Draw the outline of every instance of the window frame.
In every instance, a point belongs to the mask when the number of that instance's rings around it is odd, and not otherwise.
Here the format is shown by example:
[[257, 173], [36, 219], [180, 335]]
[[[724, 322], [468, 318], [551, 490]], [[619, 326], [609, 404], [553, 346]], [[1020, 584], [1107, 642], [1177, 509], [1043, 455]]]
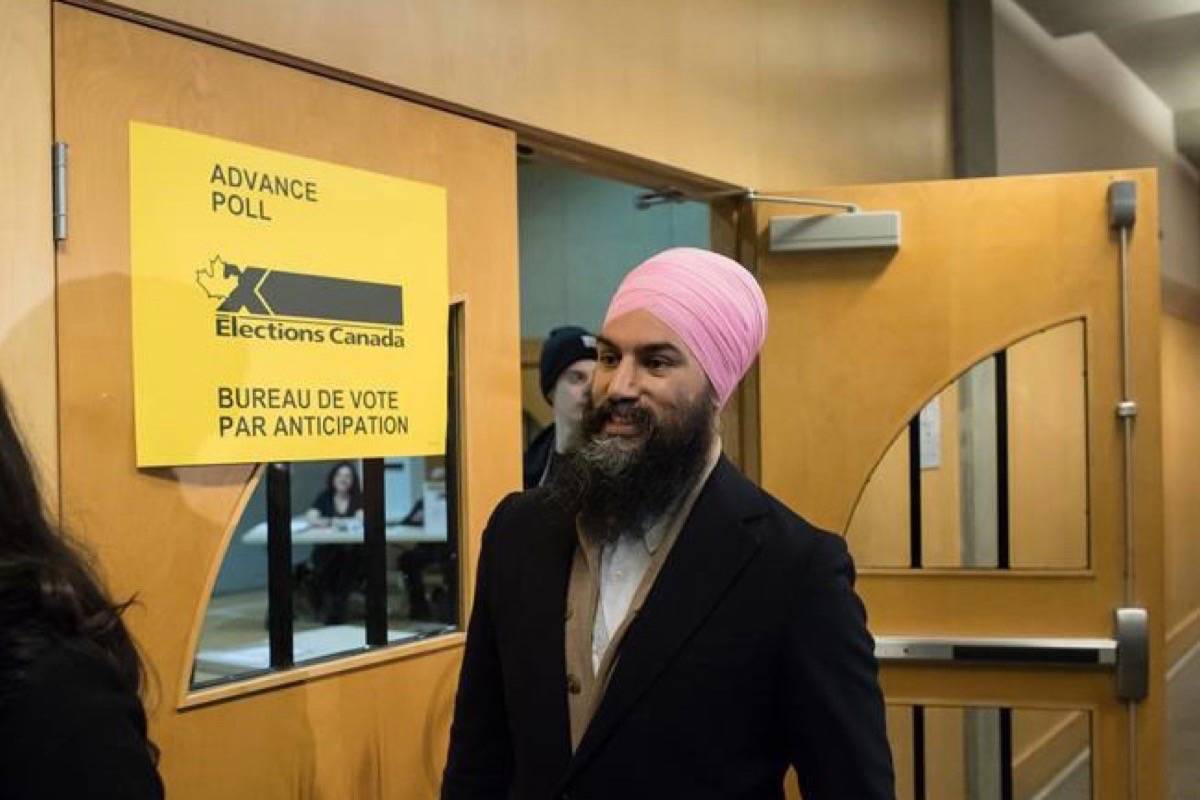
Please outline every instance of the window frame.
[[[431, 653], [464, 645], [466, 633], [462, 567], [465, 561], [461, 556], [464, 538], [460, 523], [465, 517], [465, 497], [461, 489], [461, 475], [466, 463], [461, 432], [464, 384], [465, 299], [454, 299], [448, 309], [447, 409], [446, 448], [447, 540], [449, 559], [457, 573], [453, 593], [456, 613], [452, 629], [396, 643], [388, 643], [385, 462], [384, 457], [353, 459], [362, 463], [364, 548], [367, 574], [366, 597], [366, 642], [361, 648], [331, 653], [297, 663], [294, 656], [294, 609], [293, 605], [291, 462], [271, 462], [259, 464], [250, 479], [229, 530], [225, 547], [208, 584], [208, 597], [199, 615], [182, 695], [176, 708], [183, 710], [306, 681], [319, 677]], [[232, 537], [260, 481], [266, 481], [265, 494], [267, 517], [267, 611], [268, 667], [198, 684], [192, 680], [217, 574], [232, 543]]]

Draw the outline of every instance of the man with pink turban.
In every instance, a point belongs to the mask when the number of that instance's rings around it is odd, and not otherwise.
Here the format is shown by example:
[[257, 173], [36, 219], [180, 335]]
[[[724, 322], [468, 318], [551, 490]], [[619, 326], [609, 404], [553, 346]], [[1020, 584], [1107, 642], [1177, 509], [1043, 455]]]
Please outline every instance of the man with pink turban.
[[721, 453], [719, 414], [764, 343], [767, 327], [766, 301], [754, 277], [731, 259], [700, 249], [676, 248], [655, 255], [628, 273], [611, 302], [597, 343], [597, 361], [583, 425], [584, 440], [545, 488], [507, 497], [493, 513], [484, 537], [442, 791], [442, 798], [782, 798], [784, 773], [794, 766], [805, 800], [893, 798], [893, 776], [873, 648], [862, 605], [852, 589], [854, 569], [842, 538], [817, 530], [741, 475]]

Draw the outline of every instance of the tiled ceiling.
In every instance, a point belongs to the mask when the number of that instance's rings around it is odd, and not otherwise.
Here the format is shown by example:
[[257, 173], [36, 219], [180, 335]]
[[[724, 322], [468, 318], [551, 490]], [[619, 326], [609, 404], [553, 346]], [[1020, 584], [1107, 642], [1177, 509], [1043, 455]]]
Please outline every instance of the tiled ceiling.
[[1175, 112], [1177, 146], [1195, 165], [1200, 166], [1200, 0], [1017, 0], [1052, 35], [1063, 36], [1092, 31]]

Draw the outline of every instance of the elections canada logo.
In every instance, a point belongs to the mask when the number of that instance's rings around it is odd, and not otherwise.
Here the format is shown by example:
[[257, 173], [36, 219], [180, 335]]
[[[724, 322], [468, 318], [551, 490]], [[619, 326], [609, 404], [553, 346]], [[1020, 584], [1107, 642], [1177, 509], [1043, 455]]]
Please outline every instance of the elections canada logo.
[[217, 302], [215, 313], [215, 333], [218, 337], [283, 342], [393, 348], [405, 347], [402, 286], [300, 273], [258, 266], [240, 266], [216, 255], [195, 272], [195, 281], [208, 300]]

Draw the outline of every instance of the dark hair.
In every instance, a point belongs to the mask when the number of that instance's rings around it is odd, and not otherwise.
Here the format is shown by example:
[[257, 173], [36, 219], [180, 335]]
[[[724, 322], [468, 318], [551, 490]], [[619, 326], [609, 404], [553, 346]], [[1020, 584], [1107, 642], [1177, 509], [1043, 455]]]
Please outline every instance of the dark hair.
[[[91, 566], [88, 552], [57, 528], [45, 506], [32, 465], [13, 420], [2, 388], [0, 388], [0, 696], [17, 690], [30, 664], [48, 647], [64, 643], [78, 646], [107, 664], [124, 687], [140, 698], [145, 682], [145, 671], [137, 650], [121, 617], [132, 601], [114, 604]], [[153, 756], [157, 756], [156, 747], [146, 742]]]
[[326, 479], [326, 488], [331, 498], [335, 492], [333, 484], [336, 474], [343, 468], [348, 468], [352, 475], [352, 482], [349, 493], [351, 499], [350, 506], [353, 510], [361, 507], [361, 497], [362, 491], [358, 471], [354, 464], [349, 461], [339, 461], [331, 468]]

